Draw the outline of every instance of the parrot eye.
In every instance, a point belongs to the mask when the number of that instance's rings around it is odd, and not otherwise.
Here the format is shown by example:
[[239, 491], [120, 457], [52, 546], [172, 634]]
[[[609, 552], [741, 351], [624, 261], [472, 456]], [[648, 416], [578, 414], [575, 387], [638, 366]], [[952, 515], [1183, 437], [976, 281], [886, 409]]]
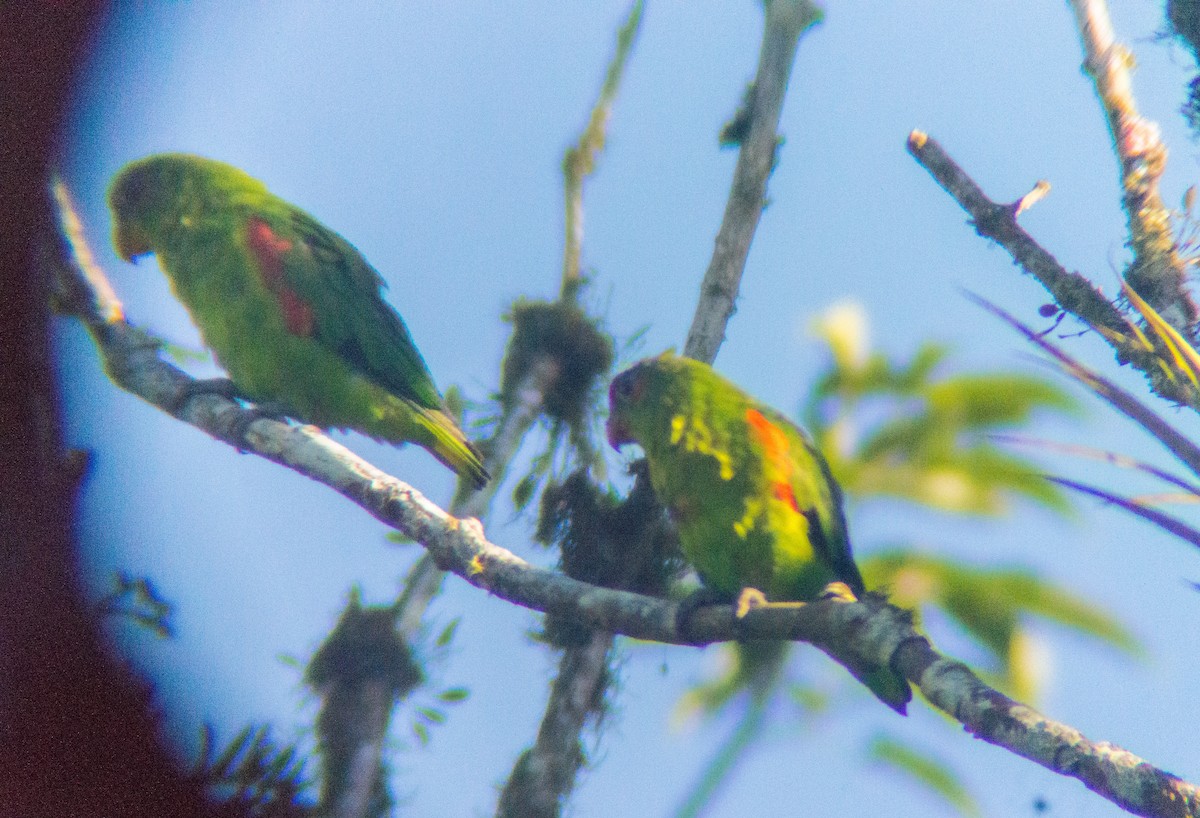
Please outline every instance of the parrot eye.
[[624, 377], [614, 381], [612, 386], [614, 395], [623, 400], [629, 399], [634, 394], [634, 383], [632, 378]]

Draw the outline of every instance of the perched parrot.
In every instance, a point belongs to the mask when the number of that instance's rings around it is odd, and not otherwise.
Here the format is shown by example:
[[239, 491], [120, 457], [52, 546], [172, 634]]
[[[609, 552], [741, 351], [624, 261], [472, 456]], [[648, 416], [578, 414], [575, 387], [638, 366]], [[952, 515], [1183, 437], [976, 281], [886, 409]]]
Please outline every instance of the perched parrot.
[[113, 244], [125, 261], [152, 251], [239, 395], [320, 427], [349, 428], [391, 443], [415, 442], [447, 466], [480, 487], [489, 479], [479, 454], [448, 414], [434, 382], [401, 317], [381, 298], [382, 278], [349, 242], [298, 208], [270, 193], [263, 183], [230, 165], [191, 154], [154, 155], [126, 165], [113, 179], [107, 197], [114, 217]]
[[[774, 409], [762, 405], [704, 363], [668, 353], [636, 363], [612, 380], [607, 435], [614, 448], [635, 441], [645, 450], [652, 486], [678, 529], [683, 554], [711, 592], [732, 601], [745, 589], [754, 588], [776, 603], [814, 601], [830, 583], [841, 581], [858, 597], [866, 591], [848, 542], [840, 490], [826, 463], [804, 432]], [[912, 694], [906, 681], [890, 668], [866, 668], [859, 678], [886, 703], [902, 713]]]

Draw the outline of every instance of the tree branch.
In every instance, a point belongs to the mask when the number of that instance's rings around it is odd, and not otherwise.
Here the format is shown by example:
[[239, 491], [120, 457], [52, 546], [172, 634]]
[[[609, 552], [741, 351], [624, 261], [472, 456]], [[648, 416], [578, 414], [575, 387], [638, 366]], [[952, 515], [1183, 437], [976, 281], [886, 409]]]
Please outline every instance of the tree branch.
[[1138, 340], [1143, 335], [1087, 278], [1076, 272], [1069, 272], [1018, 224], [1015, 216], [1020, 203], [1002, 204], [991, 201], [977, 184], [945, 151], [940, 144], [923, 132], [914, 130], [908, 138], [908, 151], [958, 203], [969, 215], [977, 233], [1001, 246], [1023, 270], [1042, 284], [1061, 308], [1097, 330], [1115, 350], [1120, 363], [1128, 362], [1144, 374], [1157, 394], [1169, 400], [1190, 405], [1200, 405], [1200, 396], [1187, 384], [1169, 377], [1160, 366], [1157, 353]]
[[[486, 486], [471, 488], [466, 481], [459, 480], [460, 489], [465, 486], [465, 492], [456, 496], [450, 510], [457, 516], [483, 518], [502, 482], [509, 463], [520, 446], [524, 436], [540, 416], [546, 393], [560, 373], [558, 363], [545, 356], [534, 363], [516, 391], [516, 400], [505, 409], [493, 434], [481, 447], [485, 453], [484, 467], [493, 477]], [[426, 553], [413, 565], [404, 584], [404, 589], [397, 603], [397, 626], [401, 632], [410, 635], [415, 633], [429, 605], [440, 589], [444, 575]]]
[[[911, 614], [870, 595], [855, 603], [827, 599], [794, 608], [757, 608], [738, 621], [728, 606], [703, 607], [690, 618], [687, 636], [676, 630], [677, 603], [639, 594], [596, 587], [532, 565], [486, 539], [478, 520], [453, 518], [412, 487], [361, 459], [311, 426], [292, 426], [262, 417], [250, 424], [244, 443], [234, 439], [234, 429], [246, 410], [222, 397], [205, 393], [184, 404], [177, 417], [224, 442], [242, 447], [334, 489], [381, 521], [424, 545], [440, 568], [454, 573], [472, 585], [513, 604], [573, 619], [595, 629], [671, 644], [696, 644], [752, 638], [806, 640], [838, 661], [851, 666], [892, 666], [918, 687], [930, 702], [963, 724], [970, 733], [1080, 782], [1132, 813], [1147, 816], [1200, 816], [1200, 792], [1189, 784], [1108, 743], [1090, 741], [1072, 727], [1053, 721], [987, 686], [962, 663], [941, 656], [912, 626]], [[85, 323], [99, 347], [106, 370], [119, 385], [162, 409], [172, 405], [191, 378], [158, 357], [158, 343], [120, 317], [119, 304], [105, 303], [76, 264], [58, 271], [67, 279], [59, 290], [76, 295], [59, 306]]]
[[592, 109], [589, 120], [576, 145], [567, 150], [563, 160], [565, 216], [564, 221], [564, 255], [560, 297], [565, 301], [574, 300], [582, 279], [581, 264], [584, 216], [583, 203], [583, 190], [586, 179], [593, 173], [597, 156], [605, 147], [608, 122], [625, 67], [640, 27], [644, 6], [643, 0], [635, 0], [624, 22], [618, 32], [616, 52], [610, 62], [599, 97]]
[[1200, 547], [1200, 531], [1173, 517], [1134, 499], [1121, 497], [1101, 489], [1069, 479], [1053, 476], [1046, 476], [1050, 481], [1117, 506], [1156, 525], [1175, 537], [1194, 546]]
[[733, 312], [749, 249], [765, 203], [768, 178], [775, 167], [779, 138], [777, 131], [786, 91], [800, 36], [823, 17], [821, 10], [808, 0], [772, 0], [766, 4], [766, 14], [758, 67], [748, 103], [749, 129], [741, 147], [723, 220], [715, 241], [714, 253], [701, 285], [699, 300], [684, 348], [684, 356], [711, 363], [724, 339], [725, 328]]
[[1139, 115], [1133, 94], [1130, 73], [1134, 60], [1128, 49], [1116, 42], [1105, 0], [1071, 0], [1085, 53], [1084, 67], [1092, 78], [1105, 115], [1121, 170], [1122, 196], [1134, 260], [1125, 273], [1126, 280], [1166, 321], [1187, 338], [1194, 339], [1193, 328], [1197, 318], [1197, 307], [1185, 287], [1186, 266], [1178, 254], [1171, 226], [1171, 213], [1164, 205], [1158, 190], [1159, 180], [1166, 167], [1167, 149], [1163, 144], [1157, 124]]
[[[520, 756], [503, 789], [497, 807], [498, 816], [557, 816], [574, 786], [578, 771], [584, 762], [580, 737], [589, 716], [593, 715], [608, 683], [608, 659], [614, 643], [613, 633], [592, 630], [582, 644], [565, 647], [534, 744]], [[566, 151], [563, 161], [564, 189], [564, 245], [560, 303], [575, 303], [584, 280], [581, 265], [584, 230], [583, 192], [586, 179], [594, 172], [596, 160], [605, 147], [610, 114], [641, 24], [644, 8], [643, 0], [635, 0], [617, 33], [617, 43], [597, 99], [576, 145]], [[538, 402], [529, 422], [537, 418], [552, 380], [532, 385]], [[553, 360], [544, 359], [538, 363], [556, 365]]]
[[521, 755], [500, 797], [496, 814], [502, 818], [552, 818], [560, 814], [562, 803], [572, 790], [578, 770], [585, 762], [580, 737], [589, 719], [596, 716], [609, 680], [608, 663], [614, 640], [612, 632], [594, 629], [587, 632], [584, 644], [571, 646], [564, 651], [534, 746]]

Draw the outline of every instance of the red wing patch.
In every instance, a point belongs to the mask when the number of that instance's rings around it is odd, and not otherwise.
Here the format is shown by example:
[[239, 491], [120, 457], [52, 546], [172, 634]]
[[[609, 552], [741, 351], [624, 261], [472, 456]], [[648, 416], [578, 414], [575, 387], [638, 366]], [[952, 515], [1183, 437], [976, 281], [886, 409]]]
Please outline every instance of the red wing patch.
[[284, 276], [283, 255], [295, 246], [292, 241], [278, 237], [267, 223], [257, 218], [251, 218], [247, 226], [247, 244], [255, 258], [262, 281], [275, 296], [282, 311], [286, 330], [294, 335], [311, 336], [315, 328], [315, 318], [312, 306], [289, 286]]
[[787, 435], [756, 409], [751, 408], [746, 410], [745, 417], [752, 433], [762, 446], [769, 477], [772, 494], [776, 499], [789, 504], [798, 514], [801, 510], [790, 483], [787, 479], [792, 467]]
[[776, 499], [789, 504], [796, 513], [800, 513], [801, 509], [790, 484], [782, 481], [772, 483], [772, 493]]

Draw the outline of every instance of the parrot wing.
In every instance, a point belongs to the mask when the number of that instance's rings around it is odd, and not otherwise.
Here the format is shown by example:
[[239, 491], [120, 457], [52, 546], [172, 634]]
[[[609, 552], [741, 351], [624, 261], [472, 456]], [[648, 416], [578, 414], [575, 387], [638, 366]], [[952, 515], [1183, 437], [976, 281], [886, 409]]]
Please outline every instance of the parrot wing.
[[841, 492], [822, 455], [801, 430], [773, 409], [764, 407], [748, 409], [746, 415], [752, 435], [761, 447], [769, 490], [774, 499], [784, 502], [807, 519], [808, 536], [817, 559], [825, 563], [839, 579], [848, 584], [856, 595], [863, 593], [864, 584], [851, 553], [842, 510]]
[[387, 286], [378, 273], [349, 242], [299, 209], [286, 204], [286, 211], [276, 214], [254, 213], [247, 222], [247, 244], [269, 289], [277, 296], [289, 332], [307, 336], [334, 352], [353, 369], [390, 392], [421, 407], [441, 411], [443, 403], [427, 367], [398, 313], [382, 299], [380, 291]]

